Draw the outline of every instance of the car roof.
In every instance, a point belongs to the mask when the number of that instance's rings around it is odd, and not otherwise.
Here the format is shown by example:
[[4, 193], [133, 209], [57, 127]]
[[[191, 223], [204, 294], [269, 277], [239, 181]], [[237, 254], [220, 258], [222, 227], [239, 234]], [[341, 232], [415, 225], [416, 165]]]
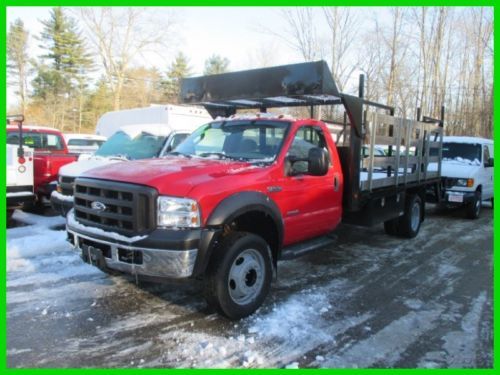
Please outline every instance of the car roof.
[[[34, 125], [29, 125], [23, 124], [22, 128], [23, 128], [24, 131], [47, 131], [51, 132], [60, 133], [60, 130], [59, 130], [55, 128], [42, 126]], [[7, 130], [13, 131], [17, 131], [19, 127], [11, 125], [7, 126]]]

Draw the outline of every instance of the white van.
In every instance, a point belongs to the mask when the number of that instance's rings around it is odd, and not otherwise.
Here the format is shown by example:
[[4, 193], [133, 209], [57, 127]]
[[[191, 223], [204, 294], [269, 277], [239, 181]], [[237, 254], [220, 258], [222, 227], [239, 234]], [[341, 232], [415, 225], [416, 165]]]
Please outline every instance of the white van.
[[490, 200], [492, 204], [494, 199], [493, 190], [493, 140], [474, 137], [449, 136], [443, 138], [442, 165], [441, 175], [445, 185], [445, 201], [447, 206], [465, 206], [466, 210], [466, 214], [468, 218], [475, 219], [479, 217], [482, 201]]
[[87, 153], [93, 153], [105, 142], [107, 138], [103, 136], [91, 134], [79, 134], [76, 133], [72, 134], [62, 134], [65, 140], [70, 153], [78, 154]]
[[[206, 110], [195, 107], [167, 105], [169, 106], [155, 106], [144, 108], [105, 113], [98, 122], [96, 133], [109, 137], [93, 155], [82, 154], [77, 162], [66, 165], [59, 170], [59, 175], [57, 189], [52, 193], [51, 198], [52, 207], [64, 216], [73, 207], [73, 188], [74, 180], [80, 175], [88, 170], [108, 164], [126, 161], [159, 157], [172, 150], [197, 128], [212, 119]], [[158, 121], [151, 123], [133, 123], [133, 120], [141, 121], [147, 119]]]

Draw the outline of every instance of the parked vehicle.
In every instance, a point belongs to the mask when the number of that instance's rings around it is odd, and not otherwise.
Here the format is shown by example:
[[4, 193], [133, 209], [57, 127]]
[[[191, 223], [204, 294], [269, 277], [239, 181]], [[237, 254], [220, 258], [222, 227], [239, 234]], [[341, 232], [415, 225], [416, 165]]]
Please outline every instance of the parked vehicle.
[[493, 140], [474, 137], [466, 137], [452, 136], [443, 138], [442, 161], [442, 165], [441, 174], [443, 178], [445, 190], [445, 198], [443, 201], [445, 205], [454, 207], [463, 206], [466, 208], [466, 215], [468, 218], [475, 219], [479, 217], [482, 201], [490, 200], [492, 204], [494, 199], [493, 190], [493, 166], [494, 162], [493, 153]]
[[171, 130], [179, 130], [192, 129], [193, 125], [197, 126], [211, 119], [204, 108], [197, 106], [184, 106], [168, 104], [166, 105], [152, 105], [149, 107], [107, 112], [99, 118], [96, 128], [96, 134], [104, 136], [108, 138], [126, 125], [147, 124], [165, 124], [173, 128]]
[[[58, 181], [57, 191], [53, 192], [51, 198], [52, 207], [64, 216], [73, 206], [73, 187], [75, 178], [84, 172], [96, 167], [125, 161], [159, 157], [169, 152], [179, 144], [193, 131], [212, 117], [202, 108], [188, 106], [187, 107], [168, 105], [121, 111], [113, 112], [103, 115], [103, 119], [98, 121], [98, 131], [107, 133], [111, 129], [116, 131], [92, 156], [82, 155], [77, 162], [66, 165], [60, 171]], [[163, 122], [151, 123], [137, 123], [116, 128], [115, 124], [108, 121], [123, 121], [129, 124], [134, 118], [138, 121], [145, 118], [152, 118]], [[134, 116], [127, 117], [130, 113]], [[139, 116], [142, 111], [143, 115]]]
[[68, 148], [70, 153], [78, 154], [87, 153], [93, 153], [106, 141], [106, 137], [92, 134], [80, 134], [76, 133], [74, 134], [63, 134]]
[[21, 141], [23, 130], [22, 124], [25, 118], [21, 115], [7, 116], [7, 124], [13, 126], [17, 126], [18, 144], [7, 144], [6, 147], [7, 174], [6, 179], [6, 193], [7, 217], [10, 217], [14, 209], [24, 207], [22, 206], [32, 204], [35, 198], [34, 191], [34, 170], [33, 149], [23, 145]]
[[[333, 243], [331, 235], [341, 221], [366, 226], [383, 223], [388, 234], [410, 238], [416, 236], [424, 219], [425, 192], [428, 187], [440, 184], [439, 171], [428, 171], [428, 163], [440, 163], [443, 118], [421, 121], [394, 117], [394, 108], [365, 100], [360, 89], [360, 98], [340, 93], [325, 62], [321, 61], [186, 79], [182, 84], [181, 99], [188, 103], [202, 103], [215, 120], [204, 125], [194, 132], [169, 155], [162, 159], [130, 162], [125, 169], [108, 166], [88, 171], [76, 179], [74, 208], [67, 216], [68, 239], [81, 253], [83, 260], [109, 272], [117, 271], [159, 281], [187, 278], [200, 278], [204, 280], [206, 298], [210, 306], [231, 319], [239, 319], [252, 313], [265, 301], [278, 260], [292, 258]], [[343, 125], [348, 135], [342, 144], [335, 144], [325, 122], [313, 119], [297, 119], [271, 114], [234, 116], [238, 109], [261, 109], [301, 105], [310, 108], [319, 104], [340, 106], [347, 113]], [[389, 144], [387, 156], [375, 156], [374, 144]], [[400, 154], [401, 146], [417, 148], [418, 152], [412, 157], [407, 150]], [[368, 157], [362, 157], [362, 145], [369, 144]], [[438, 149], [438, 156], [429, 156], [429, 150]]]
[[41, 207], [45, 204], [49, 202], [50, 195], [56, 187], [57, 177], [60, 167], [76, 160], [76, 156], [69, 153], [67, 146], [61, 132], [54, 128], [31, 125], [23, 125], [23, 132], [21, 137], [17, 126], [7, 125], [7, 144], [18, 145], [22, 137], [23, 143], [22, 144], [34, 150], [34, 191], [37, 205]]

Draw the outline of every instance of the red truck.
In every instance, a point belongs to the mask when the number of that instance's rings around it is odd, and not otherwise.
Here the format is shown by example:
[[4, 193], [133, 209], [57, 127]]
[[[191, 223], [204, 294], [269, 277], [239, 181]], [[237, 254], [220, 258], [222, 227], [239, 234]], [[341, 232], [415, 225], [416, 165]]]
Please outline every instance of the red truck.
[[[78, 158], [74, 155], [69, 153], [66, 143], [62, 134], [59, 130], [48, 127], [29, 125], [23, 125], [22, 137], [24, 145], [34, 149], [34, 192], [36, 196], [36, 204], [40, 207], [50, 203], [50, 195], [56, 186], [59, 168], [64, 165], [73, 162]], [[17, 126], [7, 125], [7, 135], [6, 144], [20, 145], [20, 136]]]
[[[202, 279], [208, 304], [230, 319], [239, 319], [253, 313], [264, 301], [279, 260], [291, 258], [332, 243], [332, 233], [341, 221], [361, 225], [384, 223], [386, 233], [410, 238], [416, 236], [424, 217], [424, 203], [428, 192], [440, 189], [439, 168], [428, 172], [428, 164], [440, 163], [443, 121], [425, 117], [423, 121], [396, 118], [393, 108], [368, 101], [360, 97], [339, 93], [325, 62], [314, 62], [185, 79], [180, 96], [185, 103], [202, 103], [213, 117], [222, 115], [194, 132], [169, 155], [161, 159], [129, 162], [124, 169], [113, 165], [91, 170], [75, 180], [74, 209], [67, 217], [68, 240], [80, 251], [83, 260], [109, 272], [117, 271], [156, 281], [187, 278]], [[258, 109], [262, 112], [275, 107], [306, 106], [311, 109], [318, 105], [339, 106], [346, 112], [343, 121], [332, 123], [311, 119], [297, 119], [269, 114], [234, 116], [238, 109]], [[388, 145], [388, 156], [375, 156], [374, 146], [383, 142]], [[370, 149], [366, 158], [361, 155], [363, 147]], [[332, 136], [331, 131], [334, 127], [341, 130]]]

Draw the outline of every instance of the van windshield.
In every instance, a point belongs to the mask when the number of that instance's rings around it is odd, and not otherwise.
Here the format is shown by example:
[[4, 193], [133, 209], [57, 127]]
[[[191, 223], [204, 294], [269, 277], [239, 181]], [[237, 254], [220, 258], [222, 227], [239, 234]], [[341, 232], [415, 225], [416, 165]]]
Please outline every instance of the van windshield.
[[154, 135], [145, 131], [143, 131], [136, 135], [132, 136], [122, 131], [118, 131], [105, 142], [102, 145], [96, 152], [95, 155], [107, 157], [115, 156], [122, 157], [133, 160], [134, 159], [142, 159], [158, 157], [165, 142], [166, 136]]
[[209, 123], [201, 127], [194, 132], [173, 151], [186, 155], [206, 158], [223, 159], [233, 159], [254, 162], [272, 162], [278, 154], [282, 145], [289, 123], [281, 121], [261, 121], [234, 120]]
[[477, 144], [467, 143], [445, 142], [443, 144], [442, 152], [443, 160], [457, 160], [459, 161], [464, 159], [468, 161], [473, 162], [480, 163], [481, 159], [481, 145]]

